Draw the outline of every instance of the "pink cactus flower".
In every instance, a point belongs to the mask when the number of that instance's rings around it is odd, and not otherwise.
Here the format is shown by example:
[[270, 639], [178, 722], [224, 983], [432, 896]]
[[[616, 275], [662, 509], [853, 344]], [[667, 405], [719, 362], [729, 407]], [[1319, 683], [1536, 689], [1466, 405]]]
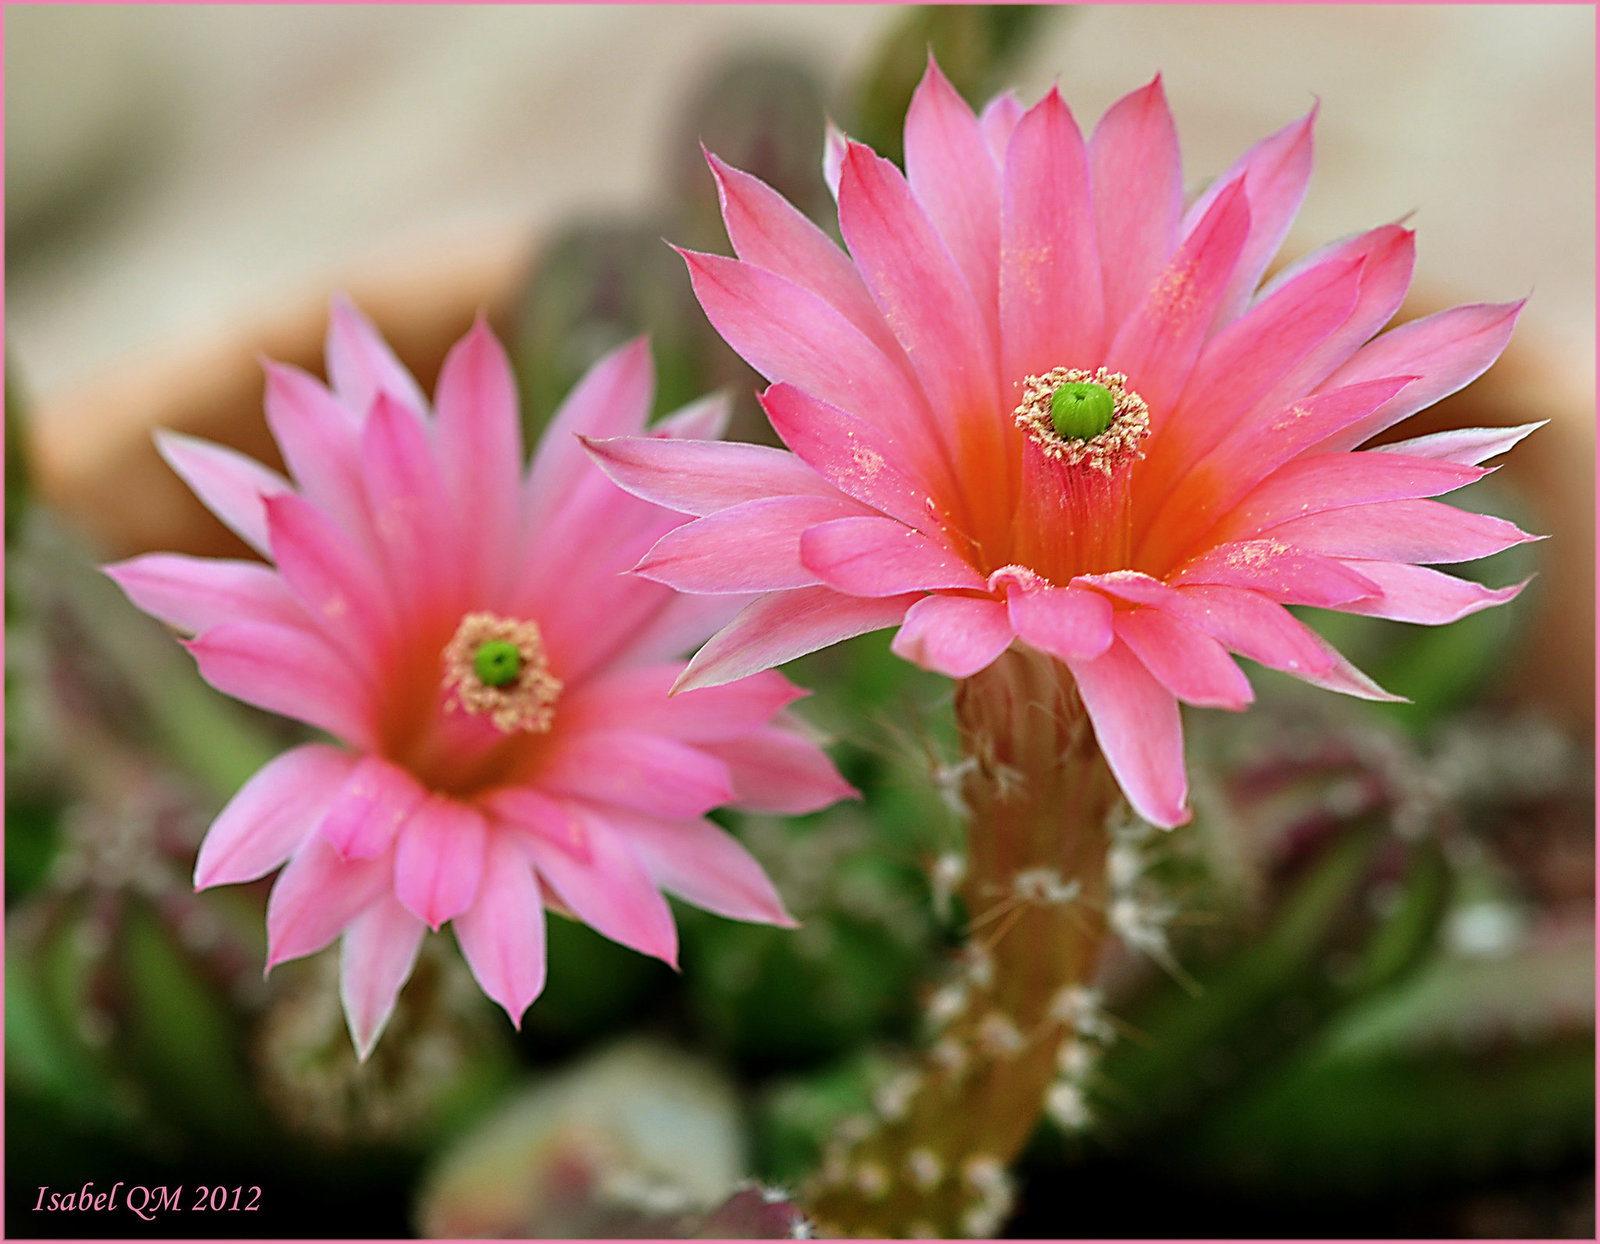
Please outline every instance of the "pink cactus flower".
[[[669, 699], [685, 653], [734, 612], [724, 600], [688, 598], [624, 572], [682, 517], [619, 492], [590, 464], [575, 434], [603, 437], [642, 433], [654, 390], [652, 362], [642, 339], [605, 357], [575, 387], [525, 470], [513, 377], [502, 349], [481, 319], [444, 362], [435, 411], [368, 322], [343, 301], [335, 303], [326, 351], [332, 390], [294, 368], [269, 364], [265, 411], [292, 480], [220, 446], [172, 434], [159, 437], [164, 457], [222, 520], [272, 564], [155, 553], [107, 569], [138, 606], [184, 631], [203, 676], [224, 693], [322, 729], [339, 741], [296, 746], [251, 778], [212, 824], [197, 857], [196, 887], [249, 882], [282, 866], [267, 907], [268, 966], [318, 951], [342, 935], [342, 996], [354, 1043], [364, 1059], [380, 1035], [427, 931], [449, 924], [481, 988], [517, 1022], [545, 984], [544, 908], [578, 918], [609, 938], [674, 964], [677, 933], [663, 890], [731, 919], [793, 924], [757, 862], [704, 814], [723, 803], [778, 813], [809, 812], [853, 792], [785, 708], [802, 693], [774, 672]], [[718, 436], [727, 413], [719, 401], [697, 403], [652, 429], [653, 437]]]
[[826, 163], [848, 255], [763, 183], [708, 155], [736, 259], [682, 251], [699, 300], [717, 331], [770, 382], [761, 403], [790, 453], [752, 445], [595, 439], [589, 446], [610, 476], [639, 496], [697, 517], [666, 535], [638, 565], [641, 574], [691, 593], [762, 593], [697, 653], [680, 687], [713, 687], [853, 635], [898, 624], [893, 651], [921, 666], [965, 679], [1017, 642], [1058, 658], [1070, 670], [1108, 764], [1137, 813], [1163, 827], [1188, 819], [1178, 702], [1240, 710], [1253, 695], [1231, 652], [1320, 686], [1366, 698], [1390, 698], [1284, 608], [1296, 603], [1434, 625], [1513, 598], [1428, 567], [1485, 556], [1531, 537], [1507, 523], [1430, 499], [1471, 482], [1531, 428], [1455, 431], [1362, 450], [1371, 438], [1478, 376], [1504, 349], [1521, 304], [1460, 306], [1375, 336], [1396, 312], [1412, 275], [1412, 232], [1390, 224], [1326, 246], [1261, 283], [1308, 185], [1313, 114], [1258, 143], [1186, 207], [1176, 133], [1159, 77], [1112, 105], [1086, 142], [1057, 90], [1029, 109], [1004, 94], [975, 116], [931, 61], [905, 119], [905, 170], [832, 133]]

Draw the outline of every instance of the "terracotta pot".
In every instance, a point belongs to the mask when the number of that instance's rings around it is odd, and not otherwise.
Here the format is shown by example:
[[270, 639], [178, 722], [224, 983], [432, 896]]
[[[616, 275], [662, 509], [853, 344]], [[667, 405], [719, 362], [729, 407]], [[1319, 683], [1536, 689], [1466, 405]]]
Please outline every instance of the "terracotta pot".
[[[280, 462], [263, 420], [261, 356], [294, 363], [320, 374], [329, 292], [320, 288], [213, 334], [136, 360], [41, 407], [34, 422], [39, 492], [110, 558], [163, 549], [210, 555], [248, 556], [244, 546], [203, 509], [154, 451], [149, 433], [162, 427], [219, 440], [275, 465]], [[1520, 492], [1533, 516], [1532, 529], [1550, 534], [1531, 641], [1507, 659], [1506, 689], [1540, 702], [1572, 726], [1592, 725], [1594, 714], [1594, 398], [1592, 381], [1542, 354], [1537, 343], [1517, 337], [1501, 360], [1479, 381], [1407, 422], [1400, 434], [1408, 436], [1451, 427], [1512, 425], [1546, 418], [1552, 422], [1505, 458], [1502, 479]], [[428, 255], [409, 266], [355, 275], [345, 285], [429, 392], [444, 355], [481, 309], [502, 329], [534, 251], [525, 235], [509, 233]], [[1399, 319], [1409, 319], [1449, 303], [1423, 296], [1409, 300]]]

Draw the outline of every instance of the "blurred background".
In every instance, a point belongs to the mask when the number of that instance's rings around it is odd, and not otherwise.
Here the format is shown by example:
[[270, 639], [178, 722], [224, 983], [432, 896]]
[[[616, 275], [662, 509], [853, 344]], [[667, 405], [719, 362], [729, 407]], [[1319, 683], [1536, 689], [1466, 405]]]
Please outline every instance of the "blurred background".
[[[6, 7], [6, 786], [8, 1232], [14, 1235], [781, 1234], [785, 1206], [733, 1190], [747, 1176], [792, 1187], [908, 1042], [962, 924], [930, 877], [960, 831], [933, 789], [951, 748], [946, 685], [892, 660], [879, 636], [809, 659], [794, 671], [865, 805], [792, 823], [731, 819], [807, 926], [791, 936], [683, 910], [682, 978], [555, 920], [550, 988], [517, 1037], [466, 980], [449, 939], [434, 939], [371, 1066], [353, 1063], [325, 955], [260, 977], [262, 887], [194, 896], [186, 883], [197, 838], [227, 795], [293, 731], [210, 694], [179, 649], [92, 570], [97, 561], [155, 548], [239, 554], [149, 448], [152, 426], [180, 428], [274, 457], [261, 417], [258, 352], [317, 369], [329, 291], [348, 289], [430, 388], [440, 358], [482, 307], [513, 345], [531, 430], [593, 357], [644, 328], [656, 344], [663, 409], [722, 384], [741, 402], [737, 435], [761, 439], [751, 374], [709, 330], [664, 239], [726, 252], [698, 142], [765, 178], [824, 225], [831, 205], [819, 174], [823, 115], [890, 155], [928, 47], [973, 103], [1010, 84], [1030, 102], [1056, 80], [1086, 130], [1112, 100], [1162, 71], [1193, 188], [1319, 100], [1316, 174], [1285, 254], [1408, 214], [1419, 235], [1416, 285], [1403, 319], [1461, 301], [1531, 299], [1505, 360], [1421, 427], [1552, 421], [1461, 501], [1556, 537], [1462, 570], [1497, 584], [1539, 574], [1517, 604], [1442, 630], [1309, 616], [1410, 706], [1351, 705], [1253, 671], [1260, 711], [1188, 716], [1198, 815], [1193, 832], [1141, 848], [1136, 879], [1178, 912], [1164, 935], [1194, 994], [1142, 955], [1109, 964], [1105, 985], [1128, 1032], [1098, 1073], [1095, 1127], [1036, 1139], [1010, 1235], [1593, 1235], [1594, 12], [1573, 6], [611, 6], [11, 6]], [[93, 1180], [263, 1187], [256, 1217], [33, 1215], [29, 1190]]]

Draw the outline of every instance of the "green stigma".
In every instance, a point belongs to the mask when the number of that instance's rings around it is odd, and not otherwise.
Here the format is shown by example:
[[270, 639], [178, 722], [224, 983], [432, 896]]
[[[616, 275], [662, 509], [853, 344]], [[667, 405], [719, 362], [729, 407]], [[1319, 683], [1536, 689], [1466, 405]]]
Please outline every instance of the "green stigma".
[[1050, 406], [1052, 425], [1059, 436], [1067, 440], [1090, 441], [1111, 426], [1115, 412], [1115, 399], [1108, 388], [1098, 383], [1082, 381], [1068, 381], [1058, 386], [1051, 395]]
[[522, 658], [517, 645], [503, 640], [491, 640], [485, 642], [478, 648], [474, 657], [474, 672], [481, 683], [492, 687], [502, 687], [516, 680], [521, 671]]

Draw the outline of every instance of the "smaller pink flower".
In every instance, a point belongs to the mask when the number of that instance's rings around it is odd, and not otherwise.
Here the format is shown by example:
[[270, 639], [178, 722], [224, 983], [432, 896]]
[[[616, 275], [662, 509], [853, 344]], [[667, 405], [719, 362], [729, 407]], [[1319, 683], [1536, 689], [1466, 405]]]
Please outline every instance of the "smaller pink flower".
[[[331, 389], [292, 367], [269, 365], [265, 411], [291, 479], [216, 444], [165, 433], [161, 453], [213, 512], [272, 564], [154, 553], [107, 568], [137, 606], [186, 632], [203, 677], [223, 692], [322, 729], [339, 741], [296, 746], [250, 778], [211, 826], [196, 862], [196, 888], [253, 881], [283, 866], [267, 905], [268, 966], [316, 952], [342, 936], [342, 998], [356, 1050], [365, 1059], [388, 1020], [426, 932], [449, 923], [477, 981], [517, 1024], [545, 983], [544, 908], [577, 918], [611, 939], [674, 964], [678, 942], [663, 890], [731, 919], [794, 924], [757, 862], [704, 814], [723, 804], [782, 814], [813, 811], [853, 792], [785, 708], [803, 692], [775, 673], [668, 699], [686, 651], [730, 617], [728, 603], [684, 596], [624, 572], [682, 517], [617, 491], [587, 460], [577, 437], [642, 434], [655, 387], [647, 345], [641, 339], [601, 359], [570, 394], [525, 470], [513, 377], [502, 349], [482, 320], [449, 354], [439, 379], [435, 410], [370, 325], [349, 304], [335, 301], [326, 352]], [[715, 400], [693, 404], [651, 430], [657, 438], [718, 436], [727, 410]]]

